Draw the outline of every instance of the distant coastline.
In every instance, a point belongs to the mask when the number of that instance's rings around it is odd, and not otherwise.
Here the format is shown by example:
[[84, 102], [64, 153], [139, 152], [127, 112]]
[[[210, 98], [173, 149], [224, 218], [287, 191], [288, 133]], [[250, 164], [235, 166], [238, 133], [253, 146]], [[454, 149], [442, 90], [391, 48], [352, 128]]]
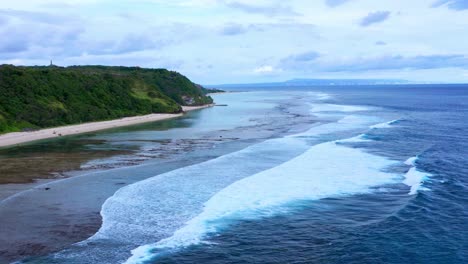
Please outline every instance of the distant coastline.
[[274, 87], [286, 87], [309, 86], [343, 86], [366, 85], [386, 85], [409, 84], [415, 84], [407, 80], [399, 79], [293, 79], [289, 80], [280, 82], [254, 83], [226, 84], [203, 85], [205, 87], [214, 89], [219, 88], [224, 89], [229, 88], [233, 88]]
[[[0, 148], [9, 147], [40, 140], [80, 134], [108, 129], [152, 122], [170, 119], [180, 117], [184, 115], [184, 113], [171, 114], [161, 113], [155, 113], [155, 114], [127, 117], [106, 121], [92, 122], [75, 125], [71, 125], [44, 129], [28, 132], [14, 132], [0, 135]], [[215, 104], [207, 104], [200, 106], [182, 106], [183, 112], [191, 111], [211, 107]]]

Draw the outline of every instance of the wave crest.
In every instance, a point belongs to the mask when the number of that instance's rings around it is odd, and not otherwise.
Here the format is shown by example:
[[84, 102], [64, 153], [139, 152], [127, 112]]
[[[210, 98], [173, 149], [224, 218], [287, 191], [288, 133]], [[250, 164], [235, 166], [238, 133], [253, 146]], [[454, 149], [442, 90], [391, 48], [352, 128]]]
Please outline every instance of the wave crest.
[[216, 194], [204, 204], [204, 208], [201, 213], [186, 223], [184, 227], [178, 230], [170, 237], [162, 240], [155, 244], [142, 246], [133, 251], [133, 256], [125, 263], [140, 263], [157, 256], [159, 250], [170, 250], [176, 248], [181, 248], [200, 243], [207, 235], [218, 231], [232, 220], [252, 219], [270, 216], [283, 212], [282, 206], [299, 201], [321, 199], [321, 198], [369, 192], [370, 187], [393, 182], [399, 176], [381, 171], [396, 162], [358, 150], [338, 145], [334, 142], [326, 142], [312, 147], [303, 154], [276, 167], [261, 172], [233, 183]]

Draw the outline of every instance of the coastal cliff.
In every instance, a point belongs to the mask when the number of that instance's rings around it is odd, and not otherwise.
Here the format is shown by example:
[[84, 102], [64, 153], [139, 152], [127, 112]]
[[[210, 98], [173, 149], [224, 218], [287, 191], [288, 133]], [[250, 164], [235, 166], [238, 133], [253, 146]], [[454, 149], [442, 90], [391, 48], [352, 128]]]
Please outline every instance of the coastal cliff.
[[88, 122], [116, 119], [129, 116], [145, 115], [155, 113], [178, 113], [182, 111], [182, 106], [197, 106], [213, 103], [212, 98], [206, 95], [208, 90], [192, 82], [187, 78], [179, 73], [162, 69], [147, 69], [136, 67], [82, 66], [60, 67], [53, 66], [43, 67], [29, 67], [6, 65], [0, 65], [0, 133], [29, 130]]

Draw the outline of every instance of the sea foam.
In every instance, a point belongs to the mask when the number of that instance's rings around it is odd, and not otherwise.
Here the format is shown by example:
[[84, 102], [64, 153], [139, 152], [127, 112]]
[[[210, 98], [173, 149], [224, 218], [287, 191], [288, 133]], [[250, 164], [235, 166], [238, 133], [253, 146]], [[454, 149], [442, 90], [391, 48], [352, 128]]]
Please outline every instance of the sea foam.
[[306, 151], [310, 147], [304, 139], [338, 131], [344, 131], [367, 126], [369, 117], [363, 116], [346, 116], [337, 122], [316, 126], [306, 132], [282, 138], [273, 139], [254, 145], [242, 150], [205, 162], [182, 168], [138, 182], [123, 188], [118, 191], [104, 203], [101, 212], [103, 223], [100, 229], [90, 240], [110, 238], [119, 241], [130, 241], [137, 244], [157, 235], [166, 236], [182, 225], [201, 210], [202, 204], [218, 191], [236, 181], [243, 178], [278, 165]]
[[[132, 251], [133, 256], [126, 263], [141, 263], [154, 257], [154, 251], [164, 252], [168, 249], [175, 249], [201, 243], [208, 234], [216, 232], [231, 221], [269, 216], [284, 212], [284, 206], [297, 201], [321, 199], [327, 197], [367, 192], [370, 187], [391, 182], [396, 175], [380, 171], [394, 162], [385, 158], [369, 154], [358, 149], [341, 146], [339, 141], [331, 141], [310, 147], [309, 138], [341, 132], [368, 128], [377, 119], [370, 116], [351, 114], [351, 112], [368, 111], [369, 107], [337, 105], [326, 105], [319, 108], [316, 103], [312, 108], [311, 113], [327, 122], [313, 127], [306, 132], [286, 137], [269, 140], [212, 160], [172, 171], [128, 186], [121, 189], [105, 202], [101, 211], [103, 222], [100, 230], [87, 241], [110, 239], [136, 245], [144, 245]], [[163, 239], [155, 244], [148, 244], [158, 239]]]
[[350, 138], [341, 140], [337, 140], [338, 143], [358, 143], [365, 142], [369, 142], [373, 141], [365, 137], [368, 135], [364, 134], [361, 134], [355, 137]]
[[372, 129], [390, 128], [392, 127], [392, 125], [398, 122], [399, 122], [398, 118], [397, 120], [393, 120], [391, 121], [378, 124], [377, 124], [369, 127]]
[[315, 93], [314, 91], [314, 95], [320, 100], [324, 100], [323, 101], [331, 99], [332, 97], [331, 95], [324, 93]]
[[312, 108], [311, 107], [311, 111], [312, 113], [323, 112], [339, 112], [346, 113], [353, 112], [368, 111], [373, 109], [373, 108], [365, 106], [346, 105], [328, 104], [310, 104]]
[[173, 235], [154, 244], [142, 246], [132, 251], [133, 256], [125, 263], [141, 263], [156, 256], [159, 252], [176, 248], [181, 248], [200, 243], [207, 235], [217, 232], [233, 220], [254, 219], [273, 215], [283, 212], [282, 206], [299, 201], [314, 200], [329, 197], [369, 192], [371, 187], [393, 182], [399, 177], [394, 174], [381, 171], [395, 162], [379, 156], [372, 155], [361, 150], [338, 145], [334, 142], [326, 142], [312, 147], [303, 154], [280, 165], [235, 182], [217, 193], [206, 202], [201, 213], [187, 222], [184, 226], [176, 231]]
[[414, 195], [418, 193], [418, 190], [426, 190], [426, 189], [422, 187], [423, 183], [432, 175], [428, 173], [423, 172], [417, 169], [417, 165], [416, 164], [418, 159], [417, 155], [416, 157], [412, 157], [407, 159], [404, 163], [409, 166], [411, 166], [411, 167], [405, 175], [405, 178], [403, 182], [406, 185], [410, 187], [409, 195]]
[[361, 115], [349, 115], [345, 116], [329, 114], [318, 114], [318, 118], [319, 117], [323, 119], [332, 118], [340, 118], [336, 121], [315, 126], [304, 132], [288, 136], [289, 137], [297, 138], [302, 137], [314, 137], [326, 134], [352, 130], [361, 128], [365, 128], [374, 122], [375, 118], [367, 116]]
[[204, 162], [165, 173], [124, 187], [118, 191], [104, 203], [101, 212], [103, 222], [100, 230], [89, 240], [109, 238], [118, 241], [125, 241], [137, 244], [144, 243], [147, 239], [159, 236], [166, 236], [181, 226], [186, 221], [195, 216], [201, 210], [203, 202], [207, 200], [219, 190], [240, 179], [282, 163], [306, 151], [308, 147], [303, 140], [292, 138], [278, 138], [259, 143], [239, 151]]
[[404, 163], [407, 165], [412, 166], [416, 166], [416, 162], [418, 158], [416, 155], [415, 157], [411, 157], [407, 159]]
[[289, 137], [308, 137], [321, 135], [329, 133], [344, 131], [360, 128], [363, 128], [375, 122], [376, 118], [375, 117], [352, 113], [355, 112], [369, 111], [373, 108], [365, 106], [344, 105], [328, 104], [309, 104], [311, 108], [310, 113], [317, 117], [322, 121], [329, 122], [327, 123], [318, 125], [313, 127], [307, 131]]
[[[367, 138], [368, 135], [366, 134], [360, 134], [358, 136], [342, 140], [340, 140], [337, 142], [344, 143], [355, 143], [366, 142], [370, 142], [373, 141]], [[368, 128], [373, 129], [377, 129], [388, 128], [392, 128], [392, 125], [398, 122], [400, 120], [393, 120], [391, 121], [390, 121], [373, 125]]]

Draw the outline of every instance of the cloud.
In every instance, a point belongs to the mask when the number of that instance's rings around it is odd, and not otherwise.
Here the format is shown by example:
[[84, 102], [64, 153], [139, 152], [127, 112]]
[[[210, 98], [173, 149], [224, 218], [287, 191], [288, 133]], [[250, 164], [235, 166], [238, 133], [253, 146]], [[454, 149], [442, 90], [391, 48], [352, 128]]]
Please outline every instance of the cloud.
[[127, 35], [119, 41], [118, 46], [117, 44], [112, 54], [119, 54], [150, 49], [158, 49], [171, 44], [173, 41], [173, 39], [152, 37], [152, 36], [146, 33], [138, 34], [132, 34]]
[[313, 61], [320, 57], [320, 54], [314, 51], [308, 51], [310, 52], [300, 53], [302, 54], [293, 55], [287, 58], [287, 60], [291, 61], [302, 62], [306, 62]]
[[361, 20], [360, 25], [364, 27], [365, 27], [369, 26], [373, 24], [382, 22], [388, 19], [390, 15], [390, 12], [388, 11], [375, 11], [377, 12], [372, 12], [370, 13]]
[[313, 35], [316, 34], [316, 27], [314, 24], [300, 23], [255, 23], [243, 25], [238, 23], [231, 22], [224, 24], [219, 30], [219, 34], [224, 35], [231, 36], [244, 34], [250, 32], [257, 32], [259, 33], [272, 31], [276, 30], [281, 31], [287, 31], [289, 32], [294, 31], [298, 31], [304, 34], [309, 34]]
[[315, 51], [309, 51], [303, 53], [291, 55], [280, 60], [280, 64], [282, 68], [292, 69], [296, 70], [297, 69], [301, 69], [306, 68], [312, 66], [311, 64], [315, 63], [316, 60], [322, 56], [317, 52]]
[[239, 10], [248, 13], [265, 15], [270, 17], [273, 16], [298, 16], [299, 14], [293, 10], [290, 6], [279, 3], [276, 3], [264, 5], [257, 5], [247, 4], [242, 2], [236, 1], [225, 1], [224, 3], [227, 7]]
[[406, 70], [410, 69], [414, 70], [427, 69], [450, 68], [452, 67], [457, 68], [468, 68], [468, 57], [456, 54], [454, 55], [431, 55], [411, 56], [407, 57], [401, 56], [388, 56], [365, 58], [355, 58], [347, 61], [329, 62], [320, 62], [317, 66], [326, 71], [333, 72], [355, 72], [364, 71], [387, 70]]
[[[0, 1], [0, 60], [31, 64], [47, 63], [51, 58], [58, 64], [121, 64], [180, 68], [186, 74], [198, 82], [261, 81], [277, 78], [293, 78], [316, 74], [324, 76], [354, 77], [378, 75], [428, 80], [432, 79], [461, 80], [459, 72], [468, 70], [465, 59], [468, 57], [466, 27], [462, 10], [466, 10], [467, 1], [447, 0], [408, 1], [404, 7], [396, 5], [392, 0], [378, 1], [378, 6], [375, 1], [327, 0], [310, 1], [302, 0], [286, 1], [278, 0], [123, 0], [117, 5], [109, 5], [110, 0], [30, 0], [26, 1]], [[419, 12], [423, 1], [428, 12]], [[434, 69], [428, 74], [421, 73], [424, 68]], [[202, 65], [215, 65], [211, 71]], [[381, 26], [385, 26], [385, 30], [374, 31]], [[442, 55], [436, 52], [447, 52], [452, 55]], [[435, 23], [423, 23], [432, 19]], [[383, 24], [373, 24], [389, 20]], [[397, 15], [401, 10], [402, 16]]]
[[264, 65], [266, 66], [261, 66], [256, 68], [255, 70], [254, 68], [254, 73], [259, 74], [267, 74], [272, 73], [276, 71], [274, 67], [270, 65]]
[[174, 43], [177, 42], [175, 39], [165, 38], [159, 38], [149, 32], [144, 32], [142, 33], [131, 33], [126, 35], [119, 39], [102, 41], [85, 45], [87, 44], [83, 44], [83, 52], [94, 55], [101, 55], [112, 54], [116, 55], [152, 49], [159, 49]]
[[7, 53], [15, 53], [22, 52], [28, 50], [29, 46], [27, 42], [28, 41], [16, 41], [19, 39], [9, 38], [1, 42], [0, 45], [0, 54]]
[[77, 24], [72, 23], [70, 24], [66, 23], [55, 25], [47, 23], [18, 21], [14, 21], [0, 28], [0, 35], [3, 40], [0, 44], [0, 59], [23, 58], [31, 59], [41, 57], [49, 58], [60, 54], [62, 56], [73, 54], [75, 43], [84, 31], [84, 28]]
[[326, 0], [325, 2], [327, 6], [331, 7], [335, 7], [343, 4], [349, 1], [350, 0]]
[[436, 55], [402, 56], [398, 55], [392, 56], [368, 57], [355, 57], [342, 60], [325, 57], [313, 51], [292, 55], [281, 59], [277, 67], [287, 71], [318, 72], [327, 72], [331, 73], [338, 72], [349, 72], [353, 73], [373, 71], [398, 70], [418, 70], [448, 68], [455, 68], [468, 69], [468, 56], [458, 54], [446, 55]]
[[456, 11], [467, 10], [468, 8], [468, 1], [466, 0], [438, 0], [432, 4], [432, 8], [433, 7], [447, 6], [449, 9], [458, 10]]
[[48, 58], [59, 55], [63, 56], [73, 54], [75, 43], [86, 29], [79, 17], [68, 17], [42, 12], [26, 11], [10, 9], [0, 9], [0, 20], [9, 21], [0, 27], [0, 36], [3, 40], [0, 44], [0, 59], [20, 59], [25, 58], [30, 59], [34, 59], [39, 57]]
[[7, 24], [9, 19], [7, 17], [1, 16], [0, 17], [0, 26], [2, 26], [6, 24]]
[[248, 27], [246, 27], [240, 24], [234, 23], [226, 23], [221, 30], [221, 34], [224, 35], [237, 35], [246, 33], [248, 31]]
[[42, 23], [47, 24], [59, 24], [73, 20], [68, 17], [47, 13], [41, 12], [35, 12], [18, 10], [10, 9], [0, 9], [0, 17], [9, 18], [14, 18], [21, 21], [26, 21]]
[[92, 35], [86, 34], [86, 25], [82, 25], [73, 21], [67, 21], [57, 24], [18, 21], [15, 23], [10, 23], [6, 26], [0, 27], [0, 34], [3, 40], [0, 44], [0, 59], [5, 60], [15, 58], [33, 60], [42, 60], [51, 58], [58, 59], [87, 55], [97, 56], [112, 55], [119, 55], [149, 50], [159, 50], [170, 45], [181, 43], [188, 38], [195, 39], [201, 33], [194, 27], [179, 23], [167, 24], [146, 28], [130, 33], [124, 31], [112, 34], [104, 34], [98, 37]]

